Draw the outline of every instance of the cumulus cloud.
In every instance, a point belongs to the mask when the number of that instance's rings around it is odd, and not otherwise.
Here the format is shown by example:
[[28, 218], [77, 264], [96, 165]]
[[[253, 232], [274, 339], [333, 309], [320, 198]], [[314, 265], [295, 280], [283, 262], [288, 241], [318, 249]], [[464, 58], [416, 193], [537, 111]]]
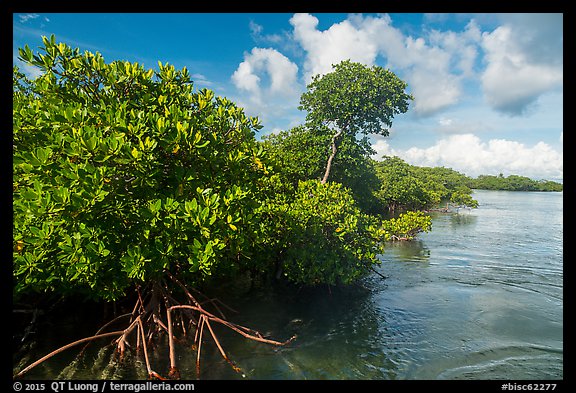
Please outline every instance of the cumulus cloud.
[[369, 16], [353, 15], [323, 31], [318, 30], [318, 18], [308, 14], [296, 14], [289, 20], [294, 29], [293, 36], [306, 52], [304, 67], [304, 75], [305, 83], [309, 83], [313, 75], [330, 72], [333, 64], [349, 59], [369, 66], [375, 64], [378, 57], [385, 59], [389, 68], [408, 82], [409, 89], [415, 98], [412, 107], [416, 115], [429, 116], [457, 102], [462, 95], [462, 79], [473, 75], [473, 65], [477, 57], [478, 52], [476, 48], [480, 35], [479, 27], [472, 21], [461, 33], [432, 31], [427, 38], [406, 36], [398, 29], [392, 26], [391, 18], [387, 15]]
[[514, 45], [525, 57], [529, 63], [561, 66], [563, 63], [563, 14], [559, 13], [506, 13], [499, 15], [500, 19], [506, 27], [510, 29], [512, 33], [511, 39]]
[[277, 50], [270, 48], [255, 48], [244, 54], [244, 61], [240, 63], [231, 78], [233, 84], [239, 90], [240, 96], [235, 99], [253, 116], [258, 116], [263, 120], [272, 120], [276, 118], [281, 118], [287, 113], [297, 107], [298, 100], [301, 92], [301, 87], [298, 82], [298, 66]]
[[294, 29], [293, 36], [306, 52], [306, 59], [304, 64], [305, 82], [309, 83], [315, 74], [324, 74], [332, 70], [332, 65], [347, 59], [369, 65], [374, 65], [377, 53], [377, 45], [360, 26], [356, 26], [348, 19], [332, 25], [328, 30], [322, 31], [317, 29], [319, 21], [316, 17], [309, 14], [296, 14], [289, 20]]
[[519, 142], [502, 139], [493, 139], [483, 143], [480, 138], [472, 134], [462, 134], [460, 135], [453, 135], [438, 141], [432, 146], [425, 148], [419, 148], [413, 147], [406, 150], [397, 150], [392, 148], [384, 138], [378, 138], [372, 146], [377, 153], [373, 158], [380, 159], [383, 155], [398, 156], [412, 165], [433, 167], [444, 166], [473, 177], [484, 174], [496, 175], [501, 173], [507, 176], [513, 174], [538, 179], [563, 179], [563, 153], [555, 150], [542, 141], [531, 147]]
[[451, 31], [442, 32], [437, 30], [432, 30], [429, 35], [430, 45], [443, 49], [450, 56], [449, 60], [452, 64], [453, 70], [465, 77], [475, 77], [474, 65], [478, 57], [478, 44], [481, 39], [481, 31], [475, 20], [471, 20], [462, 32], [458, 33]]
[[[458, 102], [462, 94], [462, 83], [464, 78], [472, 75], [472, 66], [476, 58], [475, 44], [470, 42], [470, 36], [467, 32], [461, 33], [432, 31], [428, 41], [421, 37], [416, 38], [408, 37], [403, 38], [403, 46], [392, 49], [388, 43], [383, 47], [383, 54], [387, 59], [390, 66], [393, 70], [397, 69], [403, 73], [415, 98], [413, 108], [418, 116], [428, 116], [436, 113]], [[470, 28], [474, 28], [473, 24]]]
[[[399, 29], [388, 14], [367, 15], [351, 14], [341, 21], [321, 29], [318, 17], [305, 13], [295, 13], [289, 20], [292, 27], [291, 33], [284, 32], [283, 36], [264, 34], [263, 27], [252, 21], [249, 26], [254, 41], [268, 44], [276, 48], [255, 48], [247, 52], [231, 78], [241, 95], [241, 100], [248, 106], [273, 113], [272, 102], [278, 102], [282, 93], [289, 99], [281, 102], [286, 111], [278, 109], [275, 113], [286, 116], [289, 101], [297, 107], [299, 97], [314, 75], [332, 71], [332, 65], [348, 59], [370, 66], [377, 64], [388, 68], [408, 83], [408, 92], [414, 96], [409, 113], [410, 117], [429, 118], [466, 101], [467, 106], [484, 96], [484, 102], [499, 114], [522, 114], [537, 101], [542, 105], [549, 91], [561, 92], [563, 76], [562, 27], [562, 14], [503, 14], [475, 15], [473, 19], [468, 15], [457, 16], [461, 29], [432, 29], [431, 21], [441, 17], [453, 22], [455, 15], [426, 15], [420, 31]], [[444, 134], [470, 133], [484, 130], [479, 123], [475, 125], [465, 119], [453, 119], [449, 122], [440, 123], [436, 130]], [[280, 51], [302, 61], [300, 69]], [[496, 17], [497, 27], [488, 30], [481, 28], [489, 22], [492, 27]]]
[[460, 78], [441, 71], [436, 73], [437, 78], [431, 80], [431, 74], [434, 74], [434, 70], [423, 67], [412, 69], [407, 78], [412, 89], [412, 94], [415, 98], [412, 108], [419, 116], [428, 116], [436, 113], [456, 103], [460, 97], [461, 93], [461, 85]]
[[253, 48], [250, 53], [245, 53], [243, 62], [239, 64], [237, 69], [232, 76], [232, 80], [235, 86], [242, 90], [246, 90], [253, 93], [259, 93], [263, 90], [262, 83], [263, 74], [268, 76], [270, 83], [268, 88], [271, 93], [290, 94], [296, 88], [298, 67], [285, 56], [274, 49], [268, 48]]
[[[483, 32], [475, 20], [471, 19], [461, 32], [436, 30], [424, 31], [421, 36], [414, 37], [406, 34], [393, 26], [391, 18], [387, 15], [368, 16], [360, 15], [351, 15], [344, 21], [331, 25], [328, 29], [320, 30], [318, 17], [308, 14], [294, 14], [290, 21], [293, 28], [293, 39], [305, 50], [304, 71], [304, 83], [309, 83], [313, 75], [330, 72], [333, 64], [348, 59], [372, 66], [381, 57], [390, 69], [406, 80], [415, 99], [412, 104], [412, 114], [423, 117], [431, 116], [459, 102], [463, 94], [463, 84], [468, 80], [472, 81], [479, 75], [486, 102], [495, 110], [512, 115], [522, 115], [542, 95], [551, 90], [562, 86], [563, 78], [563, 19], [562, 14], [508, 14], [498, 15], [501, 25], [492, 31]], [[481, 55], [483, 63], [478, 63]]]
[[[485, 97], [488, 104], [498, 111], [512, 115], [522, 115], [543, 94], [553, 89], [561, 87], [563, 82], [562, 25], [562, 14], [541, 15], [536, 16], [529, 14], [517, 14], [512, 16], [507, 16], [503, 25], [490, 32], [483, 33], [481, 42], [487, 65], [481, 77], [481, 81]], [[533, 29], [534, 24], [538, 24], [538, 29]]]
[[387, 61], [389, 66], [393, 71], [402, 73], [410, 88], [415, 98], [412, 108], [418, 116], [430, 116], [457, 103], [461, 98], [463, 89], [462, 85], [465, 79], [474, 76], [474, 65], [478, 57], [477, 43], [480, 36], [480, 29], [472, 19], [462, 32], [432, 30], [422, 37], [405, 36], [398, 30], [394, 28], [385, 19], [370, 21], [375, 39], [378, 39], [380, 53]]

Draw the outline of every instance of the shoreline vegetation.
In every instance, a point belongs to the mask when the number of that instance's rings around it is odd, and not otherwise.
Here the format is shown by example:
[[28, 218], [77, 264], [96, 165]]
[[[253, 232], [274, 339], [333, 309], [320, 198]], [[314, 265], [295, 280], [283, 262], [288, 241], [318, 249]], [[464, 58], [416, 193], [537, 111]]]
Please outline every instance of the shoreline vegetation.
[[563, 184], [561, 183], [549, 180], [535, 180], [524, 176], [514, 175], [510, 175], [506, 177], [501, 174], [497, 176], [491, 175], [481, 175], [475, 178], [470, 178], [469, 187], [473, 189], [495, 190], [506, 191], [534, 191], [555, 192], [559, 192], [563, 191]]
[[[262, 127], [258, 118], [245, 116], [243, 108], [205, 88], [196, 92], [188, 70], [159, 62], [157, 71], [126, 61], [105, 62], [102, 56], [57, 42], [54, 36], [43, 38], [44, 47], [36, 54], [27, 46], [19, 50], [19, 59], [42, 73], [31, 81], [14, 66], [13, 73], [13, 295], [15, 313], [32, 315], [22, 337], [13, 337], [15, 356], [40, 318], [44, 299], [78, 299], [112, 305], [131, 298], [131, 308], [121, 314], [114, 312], [95, 334], [65, 345], [31, 364], [14, 366], [15, 379], [62, 350], [103, 338], [117, 337], [111, 343], [120, 360], [128, 352], [144, 355], [147, 379], [181, 379], [174, 350], [179, 341], [193, 337], [192, 351], [197, 355], [196, 378], [200, 378], [202, 337], [212, 343], [235, 371], [242, 372], [221, 346], [213, 326], [219, 323], [247, 339], [275, 346], [288, 345], [295, 337], [280, 341], [226, 319], [221, 311], [224, 306], [201, 290], [248, 276], [253, 283], [288, 284], [295, 290], [313, 287], [345, 287], [374, 272], [387, 241], [408, 240], [432, 229], [432, 220], [425, 210], [447, 205], [475, 208], [479, 204], [471, 196], [473, 188], [500, 187], [507, 189], [557, 191], [559, 186], [552, 182], [535, 182], [519, 176], [470, 178], [449, 168], [413, 167], [396, 156], [373, 160], [368, 134], [388, 135], [394, 115], [406, 112], [412, 97], [404, 92], [408, 85], [390, 71], [347, 61], [334, 65], [331, 73], [315, 77], [302, 97], [300, 109], [308, 112], [305, 124], [256, 140], [255, 135]], [[171, 359], [167, 375], [157, 372], [149, 357], [149, 351], [162, 346], [167, 340]]]

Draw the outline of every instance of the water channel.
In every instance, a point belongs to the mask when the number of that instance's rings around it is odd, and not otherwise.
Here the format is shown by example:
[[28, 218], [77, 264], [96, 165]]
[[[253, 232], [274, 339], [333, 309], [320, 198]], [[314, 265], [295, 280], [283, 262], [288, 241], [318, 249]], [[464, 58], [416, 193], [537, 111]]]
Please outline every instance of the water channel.
[[[480, 203], [478, 209], [463, 209], [456, 213], [433, 213], [433, 229], [413, 242], [388, 243], [378, 270], [386, 279], [374, 274], [355, 287], [344, 291], [323, 289], [286, 294], [282, 292], [253, 294], [223, 299], [240, 313], [229, 316], [232, 321], [257, 329], [275, 339], [284, 340], [296, 333], [298, 337], [291, 345], [279, 348], [245, 339], [233, 332], [217, 330], [228, 356], [243, 370], [238, 374], [221, 358], [215, 346], [207, 346], [203, 353], [201, 379], [295, 379], [474, 380], [557, 380], [563, 377], [563, 192], [516, 192], [476, 190], [472, 196]], [[145, 372], [129, 366], [106, 373], [106, 367], [97, 363], [112, 356], [104, 350], [77, 361], [73, 349], [70, 354], [61, 354], [30, 372], [29, 378], [44, 379], [69, 378], [145, 378]], [[177, 354], [182, 378], [195, 379], [196, 353], [182, 348]], [[66, 374], [65, 367], [71, 360], [79, 363], [72, 374]]]

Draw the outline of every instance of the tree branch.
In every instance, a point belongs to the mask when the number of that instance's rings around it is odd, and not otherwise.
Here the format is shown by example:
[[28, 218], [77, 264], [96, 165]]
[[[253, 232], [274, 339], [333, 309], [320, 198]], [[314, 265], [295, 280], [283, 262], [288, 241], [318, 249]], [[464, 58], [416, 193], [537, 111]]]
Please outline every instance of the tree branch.
[[326, 168], [325, 173], [322, 180], [321, 179], [321, 184], [325, 184], [326, 183], [329, 176], [332, 164], [332, 162], [337, 152], [336, 140], [342, 135], [344, 129], [340, 129], [332, 138], [331, 146], [332, 148], [332, 152], [330, 156], [329, 157]]

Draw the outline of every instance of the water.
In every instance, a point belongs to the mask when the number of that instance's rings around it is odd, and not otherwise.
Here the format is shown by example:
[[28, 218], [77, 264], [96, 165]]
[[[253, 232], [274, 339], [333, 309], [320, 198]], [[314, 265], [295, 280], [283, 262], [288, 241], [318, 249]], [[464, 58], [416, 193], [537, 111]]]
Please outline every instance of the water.
[[[207, 340], [203, 352], [201, 377], [205, 379], [392, 379], [556, 380], [563, 378], [563, 193], [486, 191], [477, 190], [473, 195], [480, 203], [479, 208], [452, 214], [437, 213], [433, 217], [433, 230], [412, 242], [391, 243], [387, 247], [378, 271], [388, 277], [384, 280], [376, 275], [369, 277], [358, 286], [345, 291], [324, 288], [296, 293], [260, 293], [224, 299], [240, 313], [228, 315], [232, 321], [257, 329], [277, 340], [284, 340], [297, 333], [297, 339], [288, 346], [280, 348], [248, 340], [222, 327], [215, 327], [223, 347], [243, 372], [236, 374], [220, 356], [215, 346]], [[73, 354], [61, 354], [29, 373], [31, 378], [59, 378], [66, 363], [75, 358]], [[195, 378], [195, 353], [179, 347], [178, 364], [183, 378]], [[88, 359], [73, 377], [78, 378], [102, 377], [101, 371], [95, 371], [94, 360]], [[142, 378], [141, 371], [124, 365], [115, 378]], [[167, 360], [167, 355], [153, 361], [158, 365]], [[91, 356], [99, 359], [94, 351]]]

